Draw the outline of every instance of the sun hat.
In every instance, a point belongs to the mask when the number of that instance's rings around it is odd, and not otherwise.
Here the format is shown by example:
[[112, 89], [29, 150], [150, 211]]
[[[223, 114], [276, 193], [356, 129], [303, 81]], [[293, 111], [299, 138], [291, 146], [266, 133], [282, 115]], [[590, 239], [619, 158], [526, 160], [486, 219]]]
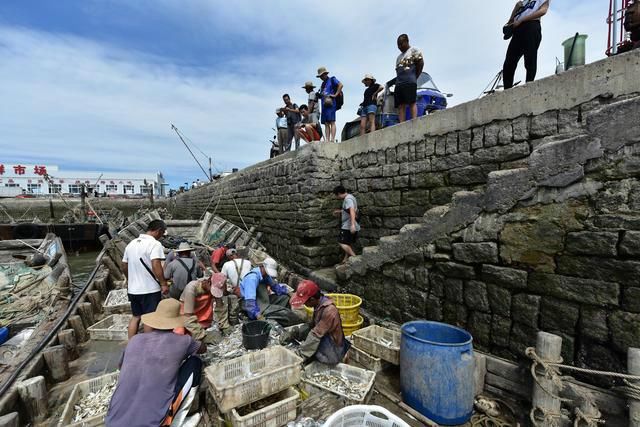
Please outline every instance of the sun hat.
[[180, 313], [181, 304], [178, 300], [171, 298], [166, 298], [168, 299], [161, 300], [154, 312], [145, 314], [142, 315], [142, 322], [152, 328], [160, 330], [171, 330], [180, 327], [184, 327], [185, 318]]
[[267, 274], [272, 277], [277, 277], [277, 268], [278, 266], [276, 261], [272, 258], [267, 257], [262, 263], [263, 268], [264, 267]]
[[319, 286], [314, 282], [310, 280], [303, 280], [298, 286], [294, 295], [290, 301], [290, 305], [294, 308], [299, 308], [306, 303], [309, 298], [315, 296], [320, 290]]
[[323, 74], [327, 73], [328, 74], [329, 72], [325, 66], [318, 68], [317, 73], [317, 77], [320, 78]]
[[226, 284], [227, 276], [223, 273], [214, 273], [211, 277], [211, 293], [214, 298], [220, 298], [224, 295], [224, 291]]
[[191, 251], [194, 249], [186, 242], [181, 242], [176, 250], [175, 248], [174, 251], [175, 252], [182, 252]]
[[375, 77], [371, 74], [367, 73], [368, 74], [365, 74], [362, 80], [363, 84], [366, 79], [372, 80], [372, 82], [374, 82], [376, 81]]
[[312, 83], [314, 82], [308, 81], [307, 80], [302, 88], [305, 89], [308, 87], [311, 87], [313, 90], [316, 86]]

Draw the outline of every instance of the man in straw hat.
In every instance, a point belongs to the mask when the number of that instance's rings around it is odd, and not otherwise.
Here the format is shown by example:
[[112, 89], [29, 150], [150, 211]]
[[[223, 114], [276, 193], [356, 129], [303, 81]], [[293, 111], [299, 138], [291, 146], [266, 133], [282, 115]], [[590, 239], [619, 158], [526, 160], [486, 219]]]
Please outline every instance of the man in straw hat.
[[194, 280], [198, 277], [202, 276], [202, 271], [197, 261], [192, 255], [193, 248], [186, 242], [182, 242], [174, 252], [176, 257], [171, 261], [165, 264], [164, 271], [164, 278], [173, 281], [169, 289], [169, 294], [172, 298], [179, 299], [185, 287], [190, 281]]
[[192, 387], [199, 386], [202, 362], [195, 354], [206, 352], [206, 347], [189, 336], [174, 334], [173, 329], [184, 325], [184, 317], [180, 315], [180, 304], [177, 300], [169, 298], [161, 301], [154, 312], [141, 315], [145, 333], [134, 336], [129, 341], [123, 355], [118, 383], [111, 400], [105, 422], [108, 427], [133, 426], [161, 426], [168, 425], [178, 411], [186, 396], [192, 392]]
[[128, 297], [131, 305], [132, 315], [128, 328], [128, 334], [129, 338], [133, 337], [138, 331], [141, 315], [154, 311], [161, 299], [161, 294], [167, 294], [169, 290], [163, 271], [162, 262], [165, 258], [163, 245], [158, 241], [163, 237], [167, 227], [163, 220], [152, 220], [148, 225], [146, 233], [133, 240], [126, 246], [122, 260], [124, 273], [127, 279], [127, 285]]
[[369, 132], [375, 132], [375, 117], [377, 109], [377, 102], [378, 94], [384, 89], [380, 84], [376, 83], [376, 80], [372, 74], [366, 74], [362, 80], [362, 82], [366, 88], [364, 92], [364, 98], [358, 111], [360, 118], [360, 135], [364, 135], [366, 133], [367, 121], [369, 122]]
[[307, 81], [302, 88], [305, 90], [308, 95], [308, 100], [307, 105], [309, 114], [311, 118], [314, 122], [320, 122], [320, 97], [319, 93], [315, 91], [316, 86], [310, 81]]
[[343, 85], [335, 76], [329, 77], [329, 72], [326, 67], [320, 67], [317, 71], [317, 77], [322, 80], [320, 94], [322, 98], [322, 104], [321, 123], [325, 125], [325, 139], [330, 142], [335, 142], [336, 130], [336, 112], [338, 108], [336, 98], [342, 93]]

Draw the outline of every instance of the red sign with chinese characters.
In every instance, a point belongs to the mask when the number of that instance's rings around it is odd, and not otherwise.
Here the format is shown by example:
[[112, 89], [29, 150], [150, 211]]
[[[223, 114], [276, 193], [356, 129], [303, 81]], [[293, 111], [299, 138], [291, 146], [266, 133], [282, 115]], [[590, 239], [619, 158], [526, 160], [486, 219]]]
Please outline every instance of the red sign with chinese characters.
[[5, 172], [5, 168], [4, 164], [0, 164], [0, 175], [3, 175]]
[[34, 174], [42, 176], [48, 173], [47, 172], [46, 166], [39, 165], [35, 165], [37, 166], [34, 166]]
[[26, 170], [26, 167], [21, 165], [15, 165], [14, 167], [13, 165], [14, 173], [17, 175], [24, 175]]

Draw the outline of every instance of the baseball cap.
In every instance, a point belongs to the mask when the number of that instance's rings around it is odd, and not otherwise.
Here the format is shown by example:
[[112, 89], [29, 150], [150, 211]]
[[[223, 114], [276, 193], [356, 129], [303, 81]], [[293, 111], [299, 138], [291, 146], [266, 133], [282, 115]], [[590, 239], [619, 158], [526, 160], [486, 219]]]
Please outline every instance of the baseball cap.
[[226, 257], [230, 257], [237, 254], [237, 250], [233, 248], [226, 250]]
[[225, 274], [221, 273], [214, 273], [211, 277], [211, 292], [212, 296], [216, 298], [220, 298], [224, 295], [224, 291], [227, 278]]
[[298, 286], [294, 295], [290, 301], [290, 305], [294, 308], [299, 308], [306, 303], [309, 298], [317, 294], [320, 290], [319, 286], [314, 282], [310, 280], [303, 280]]
[[272, 277], [277, 277], [277, 269], [278, 265], [276, 261], [272, 258], [267, 257], [262, 263], [262, 264], [265, 269], [267, 274]]

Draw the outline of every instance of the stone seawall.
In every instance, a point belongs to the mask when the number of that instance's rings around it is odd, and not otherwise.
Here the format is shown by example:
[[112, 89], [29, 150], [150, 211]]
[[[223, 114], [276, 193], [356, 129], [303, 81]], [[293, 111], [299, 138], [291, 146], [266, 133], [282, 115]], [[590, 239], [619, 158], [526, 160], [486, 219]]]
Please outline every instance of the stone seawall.
[[402, 321], [419, 318], [442, 320], [468, 328], [474, 335], [475, 346], [512, 359], [522, 358], [525, 347], [535, 343], [536, 331], [543, 330], [563, 336], [565, 360], [579, 365], [616, 370], [624, 368], [626, 347], [640, 345], [640, 310], [638, 306], [640, 267], [640, 68], [640, 51], [635, 51], [488, 97], [340, 144], [319, 144], [261, 163], [205, 187], [178, 196], [175, 214], [197, 218], [207, 209], [239, 225], [256, 226], [268, 250], [286, 264], [302, 273], [333, 265], [340, 257], [335, 240], [337, 221], [330, 212], [339, 205], [329, 191], [340, 182], [357, 196], [362, 211], [361, 254], [336, 271], [340, 287], [363, 296], [365, 307], [374, 314]]

